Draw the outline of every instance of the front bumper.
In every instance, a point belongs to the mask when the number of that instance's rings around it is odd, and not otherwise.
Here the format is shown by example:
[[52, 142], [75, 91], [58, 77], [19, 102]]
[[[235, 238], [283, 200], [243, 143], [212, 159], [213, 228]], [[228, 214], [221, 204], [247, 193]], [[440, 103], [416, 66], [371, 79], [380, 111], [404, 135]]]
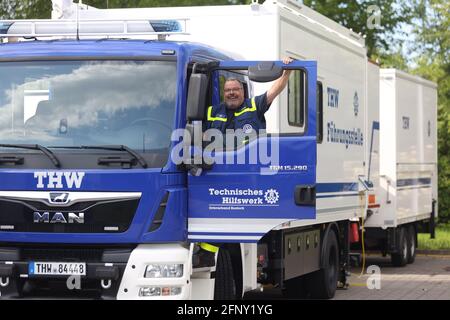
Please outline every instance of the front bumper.
[[[184, 299], [189, 299], [191, 295], [191, 283], [190, 279], [192, 258], [189, 248], [181, 244], [148, 244], [135, 247], [124, 247], [120, 248], [87, 246], [83, 247], [63, 246], [12, 246], [0, 248], [0, 299], [66, 298], [71, 299], [77, 298], [102, 299], [144, 299], [148, 300], [169, 299], [173, 300]], [[37, 276], [29, 275], [28, 267], [31, 261], [66, 262], [86, 262], [86, 276]], [[148, 264], [183, 264], [183, 276], [179, 278], [145, 278], [145, 271]], [[168, 288], [176, 287], [181, 289], [179, 294], [170, 296], [156, 296], [146, 297], [140, 296], [140, 290], [151, 287]]]

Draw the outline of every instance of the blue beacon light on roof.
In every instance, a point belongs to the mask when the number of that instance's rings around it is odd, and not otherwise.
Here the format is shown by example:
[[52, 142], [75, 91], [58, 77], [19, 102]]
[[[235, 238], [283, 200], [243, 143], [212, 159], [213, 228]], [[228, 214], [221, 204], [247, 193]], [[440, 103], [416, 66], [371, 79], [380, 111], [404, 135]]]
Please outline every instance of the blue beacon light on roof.
[[156, 21], [149, 21], [150, 24], [155, 32], [183, 32], [182, 27], [179, 21], [173, 20], [160, 20]]
[[7, 34], [9, 29], [13, 23], [11, 22], [0, 22], [0, 34]]

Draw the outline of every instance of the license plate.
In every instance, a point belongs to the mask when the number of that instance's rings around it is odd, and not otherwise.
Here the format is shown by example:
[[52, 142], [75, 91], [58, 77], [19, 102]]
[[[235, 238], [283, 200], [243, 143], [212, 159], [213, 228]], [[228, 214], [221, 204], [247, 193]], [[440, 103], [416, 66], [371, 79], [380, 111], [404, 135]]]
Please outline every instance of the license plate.
[[51, 262], [29, 262], [29, 275], [45, 275], [56, 276], [60, 275], [65, 276], [78, 275], [82, 276], [86, 275], [86, 263], [73, 263]]

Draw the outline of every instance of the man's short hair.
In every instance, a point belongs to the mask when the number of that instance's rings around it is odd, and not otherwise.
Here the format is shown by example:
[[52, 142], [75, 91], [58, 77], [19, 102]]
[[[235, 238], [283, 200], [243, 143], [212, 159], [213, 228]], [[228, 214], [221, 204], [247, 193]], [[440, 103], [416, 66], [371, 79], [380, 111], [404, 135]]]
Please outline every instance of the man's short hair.
[[224, 84], [226, 84], [228, 82], [234, 81], [238, 82], [241, 89], [244, 89], [244, 85], [243, 84], [239, 79], [231, 77], [232, 78], [227, 78]]

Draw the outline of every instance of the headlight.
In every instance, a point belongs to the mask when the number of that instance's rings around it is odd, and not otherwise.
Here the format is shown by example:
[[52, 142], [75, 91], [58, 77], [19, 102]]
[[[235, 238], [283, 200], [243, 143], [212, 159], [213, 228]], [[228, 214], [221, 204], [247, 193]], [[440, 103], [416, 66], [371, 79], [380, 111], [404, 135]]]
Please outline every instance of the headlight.
[[160, 296], [161, 294], [161, 288], [157, 287], [146, 287], [140, 289], [139, 295], [143, 297], [156, 296]]
[[145, 276], [147, 278], [179, 278], [183, 276], [183, 264], [162, 264], [164, 265], [156, 264], [151, 264], [153, 265], [149, 265], [146, 267]]
[[144, 297], [165, 296], [173, 296], [180, 295], [182, 291], [182, 287], [142, 287], [139, 292], [139, 296]]

